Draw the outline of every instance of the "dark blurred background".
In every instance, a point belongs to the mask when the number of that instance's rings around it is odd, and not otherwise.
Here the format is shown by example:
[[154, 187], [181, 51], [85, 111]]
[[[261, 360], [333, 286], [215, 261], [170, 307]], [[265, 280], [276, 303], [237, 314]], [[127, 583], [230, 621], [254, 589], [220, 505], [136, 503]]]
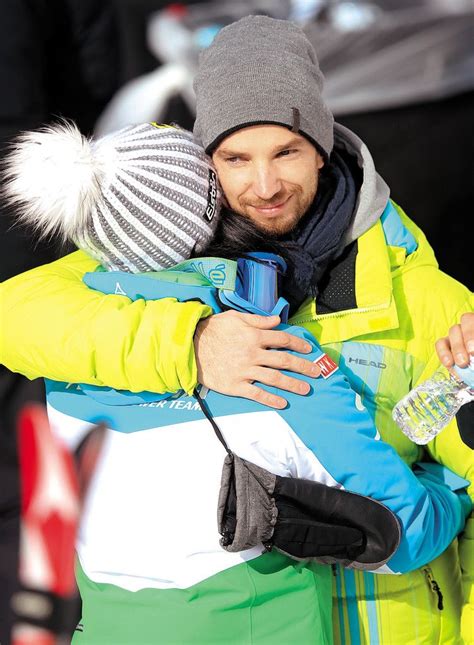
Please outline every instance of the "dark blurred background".
[[[120, 48], [116, 10], [107, 0], [3, 0], [0, 10], [0, 82], [2, 98], [0, 102], [0, 157], [4, 155], [10, 139], [22, 130], [36, 128], [56, 117], [62, 116], [74, 119], [84, 133], [91, 133], [97, 118], [119, 86]], [[19, 495], [15, 432], [17, 413], [26, 401], [44, 400], [43, 385], [40, 380], [31, 382], [0, 367], [0, 642], [8, 645], [11, 623], [10, 598], [17, 584], [19, 520]], [[51, 243], [37, 243], [22, 229], [11, 229], [11, 214], [0, 203], [0, 281], [38, 265], [53, 260], [66, 250]]]
[[[474, 8], [471, 0], [375, 0], [371, 2], [346, 2], [338, 0], [231, 0], [173, 3], [156, 0], [2, 0], [0, 22], [0, 157], [4, 154], [10, 139], [22, 130], [35, 128], [60, 116], [75, 120], [84, 134], [102, 134], [129, 123], [153, 120], [178, 123], [190, 130], [194, 119], [192, 80], [200, 50], [209, 44], [219, 28], [249, 13], [263, 13], [300, 22], [317, 50], [326, 80], [326, 97], [338, 121], [356, 132], [367, 143], [379, 171], [391, 188], [391, 195], [422, 228], [435, 250], [441, 269], [474, 289], [471, 253], [473, 188], [474, 38]], [[0, 367], [0, 642], [6, 644], [10, 625], [9, 598], [16, 585], [19, 508], [14, 427], [18, 409], [28, 400], [43, 400], [42, 383], [30, 382]], [[51, 243], [37, 243], [21, 229], [11, 228], [11, 214], [0, 204], [0, 281], [55, 258], [70, 250]]]

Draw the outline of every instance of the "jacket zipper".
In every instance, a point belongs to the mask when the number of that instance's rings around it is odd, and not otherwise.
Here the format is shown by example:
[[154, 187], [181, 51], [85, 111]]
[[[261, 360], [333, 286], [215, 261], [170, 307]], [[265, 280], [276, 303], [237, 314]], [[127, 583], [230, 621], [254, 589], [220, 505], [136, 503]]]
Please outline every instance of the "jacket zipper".
[[382, 309], [386, 309], [391, 303], [385, 304], [377, 305], [370, 307], [357, 308], [353, 309], [317, 315], [315, 316], [305, 317], [291, 318], [291, 323], [296, 325], [307, 322], [317, 321], [330, 318], [336, 318], [341, 317], [352, 314], [359, 313], [365, 313], [374, 311], [378, 311]]
[[438, 601], [437, 606], [438, 610], [442, 611], [444, 607], [443, 600], [443, 595], [438, 583], [433, 576], [432, 571], [430, 567], [423, 568], [423, 572], [432, 591], [437, 594]]

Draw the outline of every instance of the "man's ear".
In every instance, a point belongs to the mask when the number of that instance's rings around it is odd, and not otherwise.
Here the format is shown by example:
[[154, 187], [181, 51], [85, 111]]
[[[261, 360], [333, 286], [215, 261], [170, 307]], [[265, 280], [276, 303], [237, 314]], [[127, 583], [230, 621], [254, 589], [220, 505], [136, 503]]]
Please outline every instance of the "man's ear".
[[317, 166], [318, 170], [321, 170], [325, 164], [325, 162], [322, 156], [318, 151], [317, 154]]

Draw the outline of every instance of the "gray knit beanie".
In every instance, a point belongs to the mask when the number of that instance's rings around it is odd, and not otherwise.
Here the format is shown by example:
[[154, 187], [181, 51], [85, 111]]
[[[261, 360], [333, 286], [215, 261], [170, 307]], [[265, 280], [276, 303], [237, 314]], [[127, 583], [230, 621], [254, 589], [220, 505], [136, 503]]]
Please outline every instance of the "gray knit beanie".
[[290, 22], [262, 16], [248, 16], [222, 29], [216, 37], [211, 46], [201, 54], [199, 69], [194, 82], [197, 116], [194, 128], [195, 135], [209, 154], [227, 136], [240, 128], [261, 123], [273, 123], [286, 126], [310, 139], [324, 156], [329, 156], [333, 146], [333, 116], [322, 97], [323, 79], [314, 49], [301, 28]]
[[72, 123], [61, 123], [37, 131], [24, 133], [13, 143], [13, 150], [6, 160], [6, 178], [4, 193], [8, 201], [17, 207], [18, 219], [36, 228], [42, 236], [58, 233], [65, 240], [70, 240], [100, 262], [107, 269], [134, 272], [154, 271], [172, 266], [190, 257], [193, 249], [200, 250], [212, 239], [217, 223], [221, 201], [217, 179], [209, 158], [190, 132], [175, 127], [149, 124], [128, 127], [95, 141], [86, 139]]

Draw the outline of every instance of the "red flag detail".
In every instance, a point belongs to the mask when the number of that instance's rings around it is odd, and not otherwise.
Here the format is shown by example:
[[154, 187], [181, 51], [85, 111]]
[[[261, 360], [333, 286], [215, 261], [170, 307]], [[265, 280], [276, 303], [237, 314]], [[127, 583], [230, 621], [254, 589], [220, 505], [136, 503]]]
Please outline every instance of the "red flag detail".
[[337, 364], [326, 354], [324, 354], [314, 361], [321, 369], [321, 374], [325, 380], [338, 369]]

